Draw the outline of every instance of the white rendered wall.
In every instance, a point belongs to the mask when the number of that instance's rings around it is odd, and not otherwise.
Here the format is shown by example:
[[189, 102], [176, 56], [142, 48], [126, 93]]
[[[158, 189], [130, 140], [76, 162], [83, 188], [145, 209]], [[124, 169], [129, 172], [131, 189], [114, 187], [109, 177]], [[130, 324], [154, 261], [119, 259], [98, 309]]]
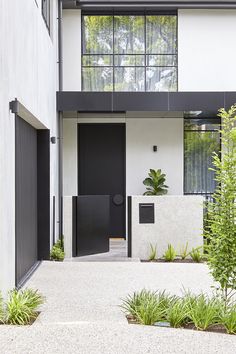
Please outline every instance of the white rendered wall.
[[236, 67], [235, 63], [236, 51], [236, 10], [198, 10], [195, 9], [191, 10], [178, 10], [178, 77], [179, 91], [236, 91]]
[[[148, 113], [129, 112], [125, 115], [113, 116], [105, 118], [104, 116], [97, 117], [94, 115], [87, 118], [79, 116], [78, 119], [64, 119], [63, 134], [63, 154], [64, 196], [77, 195], [77, 122], [101, 123], [120, 122], [126, 123], [126, 195], [136, 195], [143, 194], [145, 188], [142, 182], [145, 178], [150, 168], [156, 169], [161, 168], [163, 172], [167, 174], [167, 184], [169, 187], [169, 194], [175, 194], [179, 195], [183, 194], [183, 145], [184, 141], [183, 134], [183, 122], [182, 113], [166, 113], [164, 112]], [[157, 144], [157, 152], [153, 152], [152, 146]]]
[[[176, 195], [183, 194], [183, 154], [184, 156], [183, 145], [184, 141], [183, 134], [183, 119], [178, 113], [177, 118], [131, 118], [126, 120], [126, 191], [127, 195], [136, 195], [143, 194], [145, 188], [142, 182], [147, 176], [149, 169], [161, 169], [166, 175], [166, 182], [169, 187], [169, 194], [174, 194]], [[157, 145], [157, 152], [153, 152], [153, 145]]]
[[81, 10], [63, 10], [63, 89], [66, 91], [81, 91]]
[[[15, 270], [15, 128], [14, 115], [9, 110], [9, 102], [17, 98], [46, 128], [50, 129], [51, 136], [57, 136], [56, 96], [57, 84], [57, 19], [57, 0], [51, 0], [51, 7], [54, 15], [51, 19], [51, 35], [50, 37], [41, 14], [41, 1], [37, 1], [38, 7], [35, 1], [23, 0], [14, 0], [10, 1], [0, 1], [0, 118], [0, 288], [3, 292], [14, 286]], [[53, 195], [57, 195], [57, 145], [51, 145], [51, 200]]]

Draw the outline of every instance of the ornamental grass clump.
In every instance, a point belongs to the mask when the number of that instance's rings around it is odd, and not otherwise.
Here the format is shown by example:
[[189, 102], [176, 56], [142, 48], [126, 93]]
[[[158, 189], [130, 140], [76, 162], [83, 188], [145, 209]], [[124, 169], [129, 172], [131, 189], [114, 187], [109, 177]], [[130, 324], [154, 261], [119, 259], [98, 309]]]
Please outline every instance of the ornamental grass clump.
[[40, 293], [36, 290], [28, 289], [19, 290], [15, 289], [9, 293], [9, 297], [6, 306], [6, 318], [5, 322], [8, 324], [19, 325], [25, 325], [29, 324], [37, 318], [38, 314], [38, 307], [44, 303], [44, 299]]
[[193, 248], [191, 252], [189, 254], [193, 261], [197, 263], [199, 263], [203, 260], [203, 256], [201, 250], [200, 252], [201, 247], [197, 247], [199, 248]]
[[217, 187], [213, 196], [213, 201], [208, 203], [208, 208], [207, 219], [205, 224], [204, 235], [207, 240], [208, 245], [207, 249], [208, 253], [208, 264], [212, 275], [215, 281], [219, 283], [223, 298], [226, 306], [235, 292], [236, 288], [236, 199], [236, 104], [227, 111], [222, 109], [218, 112], [221, 119], [222, 125], [220, 130], [222, 146], [221, 153], [214, 153], [213, 158], [213, 170], [215, 174], [215, 179], [217, 183]]
[[177, 298], [173, 303], [168, 309], [166, 318], [172, 327], [177, 328], [181, 327], [188, 322], [188, 307], [186, 301], [183, 300], [185, 299]]
[[176, 257], [176, 253], [174, 247], [170, 244], [168, 244], [168, 247], [166, 251], [163, 256], [166, 262], [170, 262], [174, 261]]
[[182, 246], [180, 249], [180, 256], [182, 260], [184, 260], [188, 257], [189, 253], [188, 248], [188, 242], [184, 245], [186, 246]]
[[220, 321], [225, 328], [228, 334], [236, 334], [236, 305], [232, 305], [234, 306], [230, 306], [225, 310], [223, 311], [221, 316]]
[[149, 259], [148, 257], [149, 261], [153, 261], [157, 259], [157, 248], [156, 244], [155, 246], [151, 244], [150, 245], [150, 250]]
[[194, 299], [192, 299], [193, 301], [187, 305], [188, 309], [188, 316], [190, 320], [198, 330], [203, 330], [203, 331], [207, 329], [211, 326], [220, 322], [220, 315], [222, 308], [222, 302], [217, 298], [209, 299], [205, 294], [201, 294]]
[[155, 322], [164, 320], [166, 311], [167, 303], [169, 304], [170, 297], [163, 292], [155, 292], [144, 289], [136, 294], [136, 292], [132, 295], [128, 295], [126, 299], [124, 299], [121, 306], [124, 311], [128, 316], [132, 316], [138, 323], [146, 325], [153, 325]]

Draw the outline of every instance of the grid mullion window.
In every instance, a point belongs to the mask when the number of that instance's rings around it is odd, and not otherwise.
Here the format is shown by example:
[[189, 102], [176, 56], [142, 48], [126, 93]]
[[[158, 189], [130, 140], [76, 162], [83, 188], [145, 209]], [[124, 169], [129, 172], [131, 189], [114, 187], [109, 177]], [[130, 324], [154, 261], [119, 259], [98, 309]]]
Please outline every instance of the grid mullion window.
[[84, 91], [165, 91], [176, 91], [177, 87], [177, 61], [176, 38], [176, 16], [145, 16], [140, 15], [88, 16], [83, 16], [82, 37], [82, 78]]

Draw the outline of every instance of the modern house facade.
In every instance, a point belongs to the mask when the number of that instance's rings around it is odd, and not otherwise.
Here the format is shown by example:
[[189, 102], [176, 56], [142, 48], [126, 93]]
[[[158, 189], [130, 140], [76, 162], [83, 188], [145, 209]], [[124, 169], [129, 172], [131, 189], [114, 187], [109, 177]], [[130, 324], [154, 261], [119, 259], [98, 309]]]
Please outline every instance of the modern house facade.
[[[236, 13], [236, 1], [124, 1], [94, 1], [90, 0], [72, 1], [26, 0], [20, 3], [1, 3], [1, 88], [0, 92], [1, 156], [1, 212], [0, 287], [7, 289], [19, 284], [38, 261], [49, 258], [49, 251], [55, 240], [65, 232], [63, 228], [63, 197], [82, 196], [109, 196], [110, 210], [110, 237], [127, 237], [127, 196], [142, 195], [145, 189], [142, 183], [150, 168], [160, 169], [166, 174], [169, 196], [199, 195], [210, 195], [214, 190], [214, 176], [209, 170], [212, 152], [220, 149], [220, 140], [217, 128], [220, 123], [216, 111], [221, 107], [227, 108], [236, 102], [236, 67], [235, 63]], [[106, 199], [101, 202], [84, 201], [84, 210], [77, 206], [77, 218], [82, 217], [87, 205], [101, 211], [107, 208]]]

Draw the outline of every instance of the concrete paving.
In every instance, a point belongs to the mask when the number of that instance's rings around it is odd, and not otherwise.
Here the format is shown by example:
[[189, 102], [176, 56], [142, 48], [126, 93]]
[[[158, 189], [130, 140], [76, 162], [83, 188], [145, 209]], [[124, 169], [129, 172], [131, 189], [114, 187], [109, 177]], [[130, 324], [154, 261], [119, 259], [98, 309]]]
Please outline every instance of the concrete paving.
[[127, 262], [66, 262], [62, 263], [52, 262], [43, 262], [27, 284], [28, 287], [38, 288], [47, 298], [47, 302], [42, 306], [41, 313], [36, 322], [31, 327], [0, 326], [0, 354], [29, 354], [33, 353], [66, 354], [74, 353], [85, 354], [115, 354], [176, 353], [205, 354], [218, 353], [231, 354], [236, 353], [236, 337], [227, 335], [179, 329], [170, 329], [128, 324], [119, 306], [122, 300], [127, 294], [144, 287], [148, 289], [159, 290], [167, 289], [170, 293], [181, 294], [183, 287], [197, 293], [204, 291], [211, 294], [213, 282], [209, 275], [207, 266], [203, 264], [179, 264]]

